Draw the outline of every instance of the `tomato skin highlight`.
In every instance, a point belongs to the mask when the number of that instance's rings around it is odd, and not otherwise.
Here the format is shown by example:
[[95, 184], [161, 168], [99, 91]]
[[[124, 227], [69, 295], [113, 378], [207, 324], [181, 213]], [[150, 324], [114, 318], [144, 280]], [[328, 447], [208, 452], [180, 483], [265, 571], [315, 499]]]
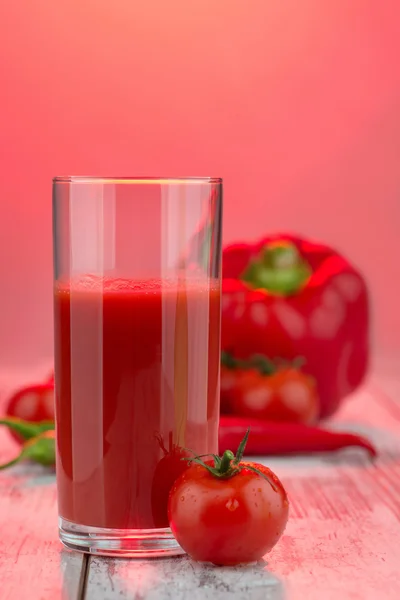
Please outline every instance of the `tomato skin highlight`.
[[[171, 529], [179, 544], [194, 560], [229, 566], [256, 561], [260, 559], [273, 548], [283, 534], [288, 520], [289, 506], [287, 495], [281, 482], [271, 470], [260, 464], [242, 461], [238, 473], [228, 478], [217, 478], [199, 464], [192, 464], [176, 481], [169, 494], [168, 515]], [[246, 464], [260, 470], [263, 475], [246, 468]], [[268, 479], [273, 482], [273, 487]]]

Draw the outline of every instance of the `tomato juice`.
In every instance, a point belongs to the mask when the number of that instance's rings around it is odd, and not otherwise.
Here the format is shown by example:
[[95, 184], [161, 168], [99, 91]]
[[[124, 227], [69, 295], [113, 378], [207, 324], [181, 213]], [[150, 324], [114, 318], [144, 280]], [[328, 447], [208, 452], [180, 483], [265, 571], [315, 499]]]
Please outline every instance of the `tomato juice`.
[[168, 491], [177, 475], [188, 464], [182, 458], [190, 449], [199, 454], [214, 453], [218, 450], [220, 320], [220, 290], [218, 281], [205, 281], [187, 278], [171, 280], [130, 280], [87, 275], [67, 282], [56, 281], [54, 292], [56, 401], [58, 499], [60, 517], [79, 525], [118, 529], [148, 529], [168, 526], [166, 507]]

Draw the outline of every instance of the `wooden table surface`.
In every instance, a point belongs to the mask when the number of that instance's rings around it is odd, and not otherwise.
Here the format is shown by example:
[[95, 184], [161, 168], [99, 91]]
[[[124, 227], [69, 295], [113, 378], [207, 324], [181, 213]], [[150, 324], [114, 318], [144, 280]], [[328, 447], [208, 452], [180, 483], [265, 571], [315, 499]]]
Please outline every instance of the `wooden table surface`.
[[[139, 561], [94, 558], [67, 551], [58, 542], [55, 477], [39, 467], [19, 467], [0, 473], [0, 600], [54, 600], [61, 599], [114, 600], [195, 600], [232, 598], [236, 600], [400, 600], [400, 376], [371, 376], [366, 386], [348, 401], [334, 420], [333, 426], [366, 434], [376, 443], [380, 451], [379, 460], [370, 463], [361, 450], [349, 450], [336, 455], [271, 459], [260, 459], [274, 469], [287, 487], [291, 504], [289, 524], [281, 541], [260, 564], [237, 568], [218, 568], [193, 562], [187, 558]], [[6, 460], [14, 449], [7, 433], [0, 430], [0, 460]]]

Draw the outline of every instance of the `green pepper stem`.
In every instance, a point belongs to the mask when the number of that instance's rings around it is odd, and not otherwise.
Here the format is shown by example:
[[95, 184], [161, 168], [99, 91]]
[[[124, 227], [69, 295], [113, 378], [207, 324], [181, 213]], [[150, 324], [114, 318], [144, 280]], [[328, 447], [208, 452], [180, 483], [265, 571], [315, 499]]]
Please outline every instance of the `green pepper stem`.
[[14, 432], [21, 436], [24, 440], [28, 440], [37, 436], [41, 434], [42, 432], [54, 429], [54, 421], [45, 421], [34, 423], [27, 421], [14, 417], [8, 417], [6, 418], [0, 418], [0, 425], [4, 425]]
[[39, 436], [30, 439], [25, 442], [19, 455], [15, 458], [0, 466], [0, 470], [10, 467], [25, 459], [47, 466], [53, 466], [55, 463], [55, 445], [54, 430], [48, 430], [43, 432]]
[[285, 296], [294, 294], [304, 287], [312, 273], [310, 266], [301, 254], [295, 244], [284, 240], [270, 242], [262, 250], [259, 255], [250, 262], [242, 274], [240, 278], [251, 287], [258, 290], [262, 289], [270, 293]]

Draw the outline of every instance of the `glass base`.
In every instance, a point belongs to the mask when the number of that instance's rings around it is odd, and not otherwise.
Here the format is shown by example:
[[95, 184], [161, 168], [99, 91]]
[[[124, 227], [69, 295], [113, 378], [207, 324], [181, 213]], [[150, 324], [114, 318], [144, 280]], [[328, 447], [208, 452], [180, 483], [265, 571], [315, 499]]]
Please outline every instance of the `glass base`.
[[169, 528], [157, 529], [114, 529], [94, 527], [79, 525], [59, 517], [59, 538], [63, 545], [72, 550], [96, 555], [116, 557], [138, 558], [167, 557], [185, 554], [184, 550], [178, 544]]

